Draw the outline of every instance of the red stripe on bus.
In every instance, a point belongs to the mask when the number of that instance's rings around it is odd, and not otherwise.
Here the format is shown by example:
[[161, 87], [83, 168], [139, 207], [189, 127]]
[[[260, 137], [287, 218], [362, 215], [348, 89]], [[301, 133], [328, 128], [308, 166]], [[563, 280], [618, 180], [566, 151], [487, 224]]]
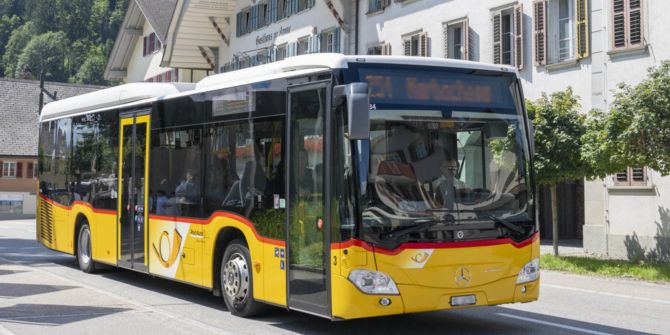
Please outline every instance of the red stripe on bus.
[[398, 248], [391, 250], [372, 245], [363, 241], [355, 239], [351, 239], [347, 241], [338, 243], [334, 243], [331, 245], [331, 249], [342, 249], [354, 246], [361, 247], [369, 251], [372, 251], [387, 255], [396, 255], [405, 250], [420, 249], [447, 249], [489, 246], [509, 244], [517, 248], [522, 248], [527, 246], [539, 239], [539, 233], [535, 233], [532, 237], [520, 242], [516, 242], [509, 238], [490, 240], [473, 241], [453, 242], [416, 243], [403, 243]]
[[209, 218], [205, 219], [191, 218], [176, 216], [166, 216], [151, 214], [148, 218], [159, 220], [175, 222], [182, 222], [200, 225], [208, 225], [217, 217], [222, 217], [235, 220], [249, 227], [258, 241], [284, 247], [285, 245], [285, 241], [268, 238], [260, 235], [251, 221], [244, 217], [234, 213], [221, 211], [216, 211]]
[[[277, 240], [261, 236], [254, 227], [253, 223], [244, 217], [234, 213], [218, 211], [211, 215], [208, 219], [202, 219], [173, 216], [149, 215], [149, 219], [154, 219], [175, 222], [173, 221], [195, 224], [206, 225], [210, 224], [213, 219], [217, 217], [223, 217], [235, 220], [249, 227], [252, 231], [257, 239], [262, 242], [279, 246], [284, 247], [286, 243], [281, 240]], [[74, 201], [71, 206], [64, 205], [47, 198], [43, 195], [39, 194], [41, 199], [53, 205], [66, 210], [72, 210], [74, 205], [79, 205], [90, 208], [95, 213], [111, 215], [116, 215], [118, 211], [93, 208], [91, 204], [80, 200]]]
[[73, 209], [74, 205], [78, 205], [86, 207], [92, 210], [94, 213], [110, 215], [116, 215], [117, 213], [115, 210], [101, 209], [94, 208], [90, 203], [84, 201], [76, 200], [69, 206], [64, 205], [57, 202], [51, 199], [48, 199], [45, 195], [40, 194], [40, 198], [45, 201], [53, 205], [62, 209], [69, 210]]

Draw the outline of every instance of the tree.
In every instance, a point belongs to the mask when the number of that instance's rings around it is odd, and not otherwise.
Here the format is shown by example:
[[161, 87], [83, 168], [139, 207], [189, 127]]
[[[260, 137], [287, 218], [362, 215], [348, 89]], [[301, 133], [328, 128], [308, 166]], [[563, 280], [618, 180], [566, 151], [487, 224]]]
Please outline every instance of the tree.
[[587, 173], [587, 167], [581, 156], [581, 140], [585, 132], [585, 116], [579, 113], [580, 103], [570, 87], [564, 91], [554, 93], [550, 95], [543, 94], [541, 98], [533, 102], [528, 100], [527, 105], [528, 114], [535, 126], [535, 149], [534, 164], [537, 182], [542, 185], [546, 185], [550, 187], [551, 198], [554, 253], [558, 255], [558, 227], [556, 185], [561, 182], [583, 178]]
[[[6, 15], [0, 15], [0, 55], [4, 54], [6, 45], [12, 32], [21, 25], [21, 20], [18, 16], [14, 15], [10, 16]], [[3, 62], [0, 56], [0, 77], [4, 76], [4, 69]]]
[[10, 36], [5, 48], [5, 52], [2, 59], [5, 71], [5, 75], [9, 77], [17, 77], [17, 65], [19, 57], [25, 47], [37, 32], [37, 29], [35, 24], [31, 22], [27, 22], [13, 31]]
[[43, 34], [33, 37], [22, 51], [18, 61], [15, 76], [19, 73], [27, 77], [38, 78], [40, 74], [44, 74], [46, 79], [56, 81], [66, 81], [67, 77], [65, 71], [65, 60], [66, 48], [70, 44], [64, 32], [48, 32]]
[[73, 78], [75, 83], [82, 83], [102, 85], [106, 84], [106, 80], [103, 78], [107, 60], [105, 56], [102, 52], [99, 47], [88, 54], [88, 56], [76, 73]]
[[610, 150], [614, 158], [622, 163], [623, 169], [627, 166], [647, 166], [664, 175], [670, 174], [670, 61], [665, 61], [660, 66], [649, 68], [647, 77], [635, 86], [620, 84], [616, 93], [606, 124], [608, 131], [606, 140], [610, 143], [616, 145], [616, 149]]

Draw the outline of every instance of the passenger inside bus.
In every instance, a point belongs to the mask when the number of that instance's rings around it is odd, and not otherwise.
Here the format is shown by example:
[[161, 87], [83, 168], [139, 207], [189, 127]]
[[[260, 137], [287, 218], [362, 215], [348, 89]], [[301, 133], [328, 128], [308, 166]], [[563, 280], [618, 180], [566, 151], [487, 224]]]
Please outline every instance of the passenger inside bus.
[[181, 215], [188, 216], [196, 216], [196, 212], [199, 208], [200, 191], [199, 190], [198, 184], [195, 180], [195, 175], [193, 170], [188, 169], [184, 179], [176, 189], [175, 194], [177, 198], [177, 202], [180, 206], [181, 210]]

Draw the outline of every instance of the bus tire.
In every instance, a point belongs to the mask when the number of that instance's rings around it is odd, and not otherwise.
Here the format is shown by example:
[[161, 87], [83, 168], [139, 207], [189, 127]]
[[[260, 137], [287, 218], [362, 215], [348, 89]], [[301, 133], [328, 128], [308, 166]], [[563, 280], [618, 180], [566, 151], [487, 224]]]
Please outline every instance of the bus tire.
[[91, 235], [89, 225], [85, 222], [81, 227], [78, 235], [77, 248], [77, 261], [81, 270], [86, 273], [92, 273], [96, 271], [96, 265], [92, 258], [92, 254]]
[[250, 317], [258, 315], [263, 312], [264, 305], [253, 298], [252, 272], [250, 252], [242, 239], [237, 239], [230, 242], [225, 249], [222, 259], [220, 274], [221, 282], [221, 291], [223, 298], [228, 310], [234, 315], [242, 317]]

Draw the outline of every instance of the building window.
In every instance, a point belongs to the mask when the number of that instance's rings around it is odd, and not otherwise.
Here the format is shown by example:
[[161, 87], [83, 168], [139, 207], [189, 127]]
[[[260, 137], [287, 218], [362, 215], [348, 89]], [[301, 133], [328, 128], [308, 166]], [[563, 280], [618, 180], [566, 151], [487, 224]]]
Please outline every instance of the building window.
[[533, 24], [534, 42], [534, 60], [536, 66], [563, 62], [568, 60], [585, 58], [589, 56], [588, 5], [588, 0], [540, 0], [533, 3], [534, 20]]
[[297, 52], [296, 50], [297, 55], [301, 55], [306, 54], [309, 52], [309, 37], [302, 37], [304, 38], [299, 38], [297, 42]]
[[611, 37], [613, 49], [622, 49], [633, 48], [643, 46], [644, 42], [644, 27], [643, 0], [612, 0], [612, 22]]
[[377, 12], [382, 11], [387, 7], [390, 5], [390, 0], [368, 0], [368, 13], [366, 14], [369, 14]]
[[443, 25], [445, 53], [445, 58], [469, 60], [471, 53], [469, 49], [470, 48], [469, 35], [469, 22], [467, 18], [455, 21]]
[[523, 55], [523, 13], [522, 4], [498, 11], [494, 12], [493, 17], [493, 62], [496, 64], [504, 64], [514, 66], [522, 70], [524, 64]]
[[258, 28], [266, 27], [269, 23], [268, 16], [268, 6], [267, 2], [263, 2], [265, 3], [260, 3], [258, 6]]
[[625, 170], [618, 173], [613, 177], [615, 186], [647, 186], [648, 179], [647, 172], [647, 168], [643, 167], [630, 167]]
[[28, 163], [28, 178], [36, 179], [37, 178], [38, 170], [38, 165], [32, 162], [30, 163]]
[[276, 52], [275, 59], [276, 61], [280, 61], [285, 59], [287, 56], [287, 45], [286, 43], [276, 47], [275, 54]]
[[2, 175], [0, 175], [4, 178], [16, 178], [17, 176], [17, 163], [15, 162], [3, 162], [2, 165]]
[[159, 39], [157, 38], [156, 34], [152, 32], [152, 33], [144, 37], [143, 42], [143, 56], [147, 56], [159, 51], [162, 49], [161, 43]]
[[320, 33], [318, 38], [319, 40], [320, 48], [317, 52], [325, 52], [336, 53], [340, 52], [340, 28], [331, 28]]
[[403, 38], [404, 50], [404, 56], [417, 56], [428, 57], [428, 42], [427, 33], [423, 32], [418, 33], [406, 36]]
[[382, 44], [375, 45], [368, 47], [367, 52], [368, 55], [391, 55], [391, 47], [390, 43], [380, 43]]

